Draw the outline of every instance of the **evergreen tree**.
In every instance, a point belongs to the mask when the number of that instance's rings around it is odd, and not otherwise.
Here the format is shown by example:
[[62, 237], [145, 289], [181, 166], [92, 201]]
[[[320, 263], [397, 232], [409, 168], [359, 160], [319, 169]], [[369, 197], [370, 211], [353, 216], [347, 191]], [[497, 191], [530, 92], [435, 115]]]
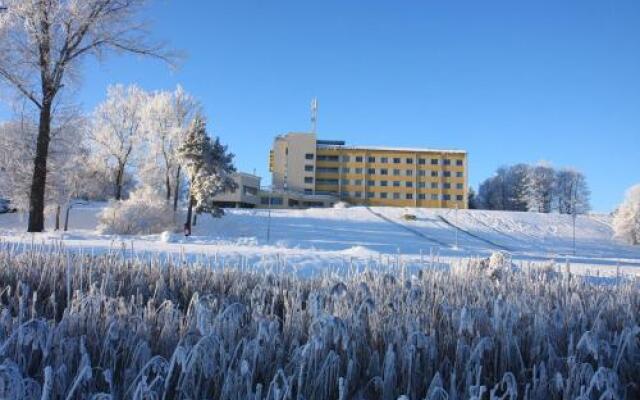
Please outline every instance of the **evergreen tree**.
[[206, 131], [206, 123], [200, 115], [196, 115], [190, 126], [184, 141], [177, 151], [179, 160], [186, 172], [189, 184], [188, 197], [188, 210], [185, 225], [185, 234], [190, 235], [192, 222], [193, 210], [195, 208], [196, 213], [210, 213], [217, 218], [223, 214], [221, 210], [213, 204], [213, 196], [221, 192], [235, 189], [236, 185], [231, 176], [235, 169], [232, 163], [234, 155], [227, 152], [227, 147], [221, 144], [218, 138], [212, 142]]

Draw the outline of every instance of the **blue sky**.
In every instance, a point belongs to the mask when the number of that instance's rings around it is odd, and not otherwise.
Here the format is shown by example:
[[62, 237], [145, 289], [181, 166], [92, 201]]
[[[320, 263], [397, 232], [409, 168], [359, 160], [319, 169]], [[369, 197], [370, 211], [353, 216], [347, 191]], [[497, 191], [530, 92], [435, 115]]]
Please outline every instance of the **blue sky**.
[[627, 188], [640, 180], [640, 1], [626, 1], [339, 1], [248, 1], [162, 0], [153, 2], [148, 13], [156, 37], [165, 39], [188, 55], [179, 70], [173, 72], [157, 62], [130, 57], [113, 57], [102, 63], [89, 62], [84, 66], [83, 81], [76, 98], [89, 111], [104, 97], [107, 85], [114, 83], [137, 83], [147, 89], [169, 89], [180, 83], [203, 102], [212, 132], [231, 146], [238, 168], [267, 177], [268, 150], [275, 134], [309, 129], [309, 104], [312, 97], [320, 99], [318, 136], [360, 144], [468, 149], [470, 156], [470, 183], [475, 186], [502, 164], [545, 160], [557, 166], [572, 166], [584, 171], [591, 186], [593, 208], [598, 211], [609, 211], [619, 202]]

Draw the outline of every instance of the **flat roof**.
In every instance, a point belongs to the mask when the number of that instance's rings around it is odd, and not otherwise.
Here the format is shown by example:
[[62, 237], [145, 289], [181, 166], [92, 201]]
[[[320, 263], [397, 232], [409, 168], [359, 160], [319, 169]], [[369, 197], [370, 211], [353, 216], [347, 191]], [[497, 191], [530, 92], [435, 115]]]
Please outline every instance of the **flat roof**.
[[443, 149], [421, 148], [397, 147], [373, 146], [349, 146], [327, 145], [318, 143], [317, 146], [319, 148], [340, 149], [355, 150], [362, 150], [364, 151], [369, 150], [382, 151], [405, 152], [417, 152], [444, 153], [463, 154], [467, 154], [467, 150], [451, 149]]

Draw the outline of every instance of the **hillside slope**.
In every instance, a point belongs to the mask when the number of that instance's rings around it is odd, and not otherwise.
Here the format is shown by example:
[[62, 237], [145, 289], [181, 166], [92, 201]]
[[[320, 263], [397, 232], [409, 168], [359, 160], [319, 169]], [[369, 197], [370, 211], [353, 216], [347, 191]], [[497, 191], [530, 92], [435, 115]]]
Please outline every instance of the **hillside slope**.
[[[599, 215], [579, 216], [576, 221], [576, 255], [573, 256], [572, 218], [565, 215], [472, 210], [377, 208], [358, 207], [338, 209], [277, 210], [227, 210], [227, 215], [219, 220], [201, 215], [190, 239], [175, 235], [118, 238], [95, 233], [97, 214], [102, 208], [103, 204], [92, 204], [74, 210], [71, 219], [71, 231], [64, 235], [52, 233], [35, 236], [40, 239], [63, 238], [67, 246], [77, 246], [91, 248], [108, 248], [114, 246], [114, 240], [128, 243], [139, 251], [182, 251], [192, 254], [214, 254], [242, 257], [255, 262], [275, 257], [287, 257], [290, 262], [302, 266], [318, 267], [317, 263], [336, 265], [352, 259], [381, 259], [385, 254], [387, 258], [401, 254], [405, 260], [422, 260], [485, 256], [494, 251], [508, 251], [514, 259], [525, 260], [555, 259], [583, 265], [583, 269], [620, 265], [633, 273], [640, 272], [640, 248], [628, 246], [612, 239], [613, 234], [609, 216]], [[0, 237], [9, 242], [31, 241], [31, 236], [21, 232], [25, 225], [24, 216], [16, 214], [0, 215]], [[402, 218], [405, 213], [415, 214], [416, 221], [407, 221]]]

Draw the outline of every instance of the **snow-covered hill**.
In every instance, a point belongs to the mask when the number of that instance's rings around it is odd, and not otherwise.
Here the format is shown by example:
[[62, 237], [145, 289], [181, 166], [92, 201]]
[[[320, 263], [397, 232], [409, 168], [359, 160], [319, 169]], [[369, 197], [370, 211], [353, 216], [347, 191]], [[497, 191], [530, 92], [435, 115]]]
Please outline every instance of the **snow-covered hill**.
[[[576, 222], [576, 256], [573, 255], [573, 226], [571, 217], [566, 215], [468, 210], [387, 208], [360, 207], [337, 209], [281, 210], [228, 210], [225, 218], [217, 219], [201, 216], [191, 238], [185, 238], [178, 234], [140, 237], [115, 237], [99, 235], [95, 232], [96, 216], [103, 205], [95, 204], [74, 210], [71, 219], [71, 231], [64, 235], [50, 233], [36, 236], [36, 240], [63, 238], [67, 246], [97, 249], [122, 247], [151, 252], [163, 251], [214, 255], [227, 258], [237, 264], [250, 263], [279, 263], [287, 267], [306, 270], [345, 266], [354, 263], [396, 262], [425, 263], [464, 257], [486, 256], [495, 251], [507, 251], [515, 260], [555, 260], [563, 263], [568, 260], [576, 271], [587, 273], [615, 273], [615, 266], [619, 264], [623, 272], [640, 275], [640, 248], [628, 246], [614, 240], [609, 217], [604, 215], [579, 216]], [[31, 242], [32, 236], [21, 232], [25, 227], [24, 215], [0, 215], [0, 236], [6, 242]], [[414, 214], [417, 220], [409, 221], [402, 217], [406, 214]]]

